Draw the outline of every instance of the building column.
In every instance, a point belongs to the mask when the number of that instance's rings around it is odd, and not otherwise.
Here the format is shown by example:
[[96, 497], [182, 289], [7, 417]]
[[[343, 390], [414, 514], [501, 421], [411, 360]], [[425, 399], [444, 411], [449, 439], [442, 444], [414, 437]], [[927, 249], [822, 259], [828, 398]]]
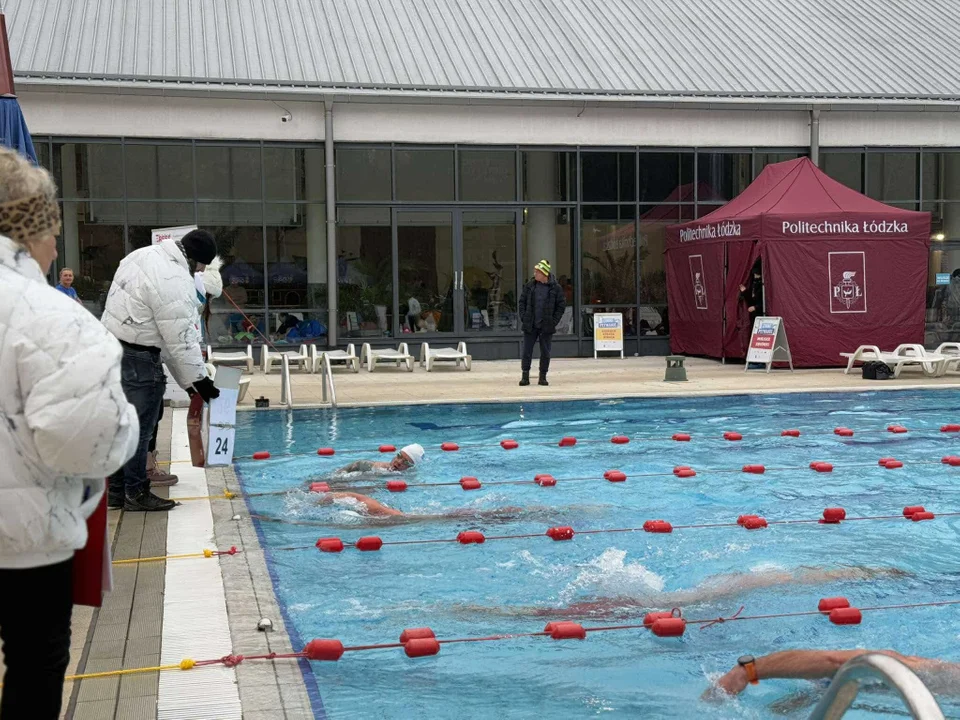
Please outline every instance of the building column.
[[[940, 196], [946, 198], [960, 197], [960, 153], [942, 153], [941, 191]], [[944, 239], [948, 241], [960, 241], [960, 203], [943, 203], [943, 229]], [[943, 272], [951, 272], [960, 267], [960, 250], [950, 250], [945, 253], [945, 261], [943, 265]]]
[[338, 331], [338, 288], [336, 226], [337, 213], [336, 208], [334, 131], [333, 102], [328, 99], [325, 103], [325, 161], [327, 236], [328, 318], [328, 344], [331, 348], [336, 347]]
[[[528, 207], [526, 220], [528, 228], [527, 243], [528, 256], [523, 258], [526, 267], [522, 268], [522, 278], [532, 277], [534, 263], [546, 258], [554, 266], [557, 261], [556, 234], [556, 209], [549, 207]], [[555, 196], [554, 187], [556, 175], [556, 153], [534, 152], [526, 154], [526, 183], [531, 197], [546, 198]]]
[[[326, 302], [327, 266], [326, 230], [326, 216], [324, 202], [318, 199], [322, 197], [325, 170], [323, 160], [323, 152], [318, 149], [307, 149], [304, 154], [305, 160], [305, 185], [306, 197], [312, 201], [305, 206], [305, 226], [307, 246], [307, 273], [308, 307], [312, 309], [320, 307]], [[326, 319], [318, 317], [322, 322]]]
[[[64, 255], [59, 264], [61, 268], [68, 267], [74, 270], [75, 276], [79, 279], [81, 274], [78, 217], [78, 202], [64, 202], [62, 212], [62, 238], [64, 250]], [[60, 147], [61, 159], [61, 184], [60, 191], [61, 197], [70, 198], [77, 198], [76, 151], [76, 144], [65, 144]]]

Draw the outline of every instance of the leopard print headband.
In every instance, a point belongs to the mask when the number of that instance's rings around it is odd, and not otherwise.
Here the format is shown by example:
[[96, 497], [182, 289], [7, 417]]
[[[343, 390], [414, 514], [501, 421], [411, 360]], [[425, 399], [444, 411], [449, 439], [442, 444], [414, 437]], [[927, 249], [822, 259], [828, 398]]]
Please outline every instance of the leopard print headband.
[[59, 205], [55, 200], [43, 193], [0, 204], [0, 234], [8, 237], [21, 244], [47, 234], [60, 235], [61, 219]]

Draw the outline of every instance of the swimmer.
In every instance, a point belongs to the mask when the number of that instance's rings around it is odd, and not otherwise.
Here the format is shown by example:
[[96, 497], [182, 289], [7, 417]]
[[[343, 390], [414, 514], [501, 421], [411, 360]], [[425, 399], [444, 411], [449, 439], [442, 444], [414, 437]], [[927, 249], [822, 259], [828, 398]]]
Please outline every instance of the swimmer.
[[546, 607], [470, 607], [470, 611], [511, 616], [527, 616], [566, 619], [634, 617], [640, 611], [658, 608], [682, 607], [708, 603], [733, 597], [749, 591], [786, 585], [816, 585], [837, 581], [865, 581], [883, 577], [903, 577], [909, 574], [892, 568], [878, 568], [851, 567], [828, 570], [819, 568], [800, 568], [795, 571], [767, 570], [749, 573], [725, 574], [709, 578], [696, 588], [674, 591], [651, 591], [644, 595], [594, 599], [575, 603], [562, 608]]
[[865, 654], [878, 653], [895, 658], [917, 673], [932, 692], [944, 694], [960, 694], [960, 664], [914, 656], [905, 656], [890, 650], [855, 649], [851, 650], [787, 650], [755, 658], [748, 656], [741, 658], [737, 665], [716, 681], [714, 685], [704, 693], [703, 700], [717, 700], [723, 697], [717, 690], [731, 696], [741, 693], [750, 682], [751, 669], [755, 674], [755, 680], [782, 678], [815, 680], [832, 678], [847, 661]]
[[334, 474], [340, 475], [358, 473], [369, 473], [402, 472], [412, 468], [423, 460], [425, 452], [421, 444], [413, 444], [403, 447], [390, 462], [363, 460], [356, 461], [335, 471]]

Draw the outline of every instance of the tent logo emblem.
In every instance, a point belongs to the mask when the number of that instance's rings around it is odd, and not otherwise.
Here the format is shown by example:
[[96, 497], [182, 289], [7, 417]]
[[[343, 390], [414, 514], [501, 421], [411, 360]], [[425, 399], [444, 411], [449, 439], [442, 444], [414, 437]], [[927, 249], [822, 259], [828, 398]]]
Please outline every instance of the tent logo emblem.
[[694, 299], [696, 309], [701, 310], [708, 310], [707, 297], [707, 292], [705, 282], [705, 275], [703, 267], [703, 259], [702, 255], [691, 255], [689, 258]]
[[865, 266], [865, 252], [832, 252], [827, 254], [831, 288], [830, 301], [830, 310], [832, 314], [861, 313], [867, 313]]

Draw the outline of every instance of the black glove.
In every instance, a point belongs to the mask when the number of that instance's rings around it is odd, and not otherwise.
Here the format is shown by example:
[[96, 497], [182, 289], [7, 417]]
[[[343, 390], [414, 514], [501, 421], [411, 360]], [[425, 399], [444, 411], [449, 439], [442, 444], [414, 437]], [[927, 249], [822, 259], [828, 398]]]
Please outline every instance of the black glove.
[[213, 381], [209, 378], [203, 378], [194, 382], [193, 387], [203, 400], [208, 403], [213, 399], [217, 398], [220, 394], [219, 389], [215, 386]]

